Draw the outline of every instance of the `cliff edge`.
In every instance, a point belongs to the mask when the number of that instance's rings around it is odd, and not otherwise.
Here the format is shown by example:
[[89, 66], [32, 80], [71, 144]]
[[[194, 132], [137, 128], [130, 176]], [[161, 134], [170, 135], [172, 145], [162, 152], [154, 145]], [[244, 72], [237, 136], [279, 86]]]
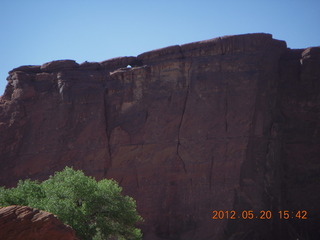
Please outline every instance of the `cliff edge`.
[[[229, 36], [182, 45], [173, 46], [144, 53], [136, 57], [121, 57], [98, 63], [77, 63], [71, 60], [54, 61], [38, 66], [23, 66], [12, 70], [9, 74], [7, 87], [0, 101], [0, 185], [14, 186], [19, 179], [29, 178], [43, 180], [55, 171], [71, 165], [97, 178], [114, 178], [124, 187], [124, 192], [137, 200], [138, 210], [146, 221], [142, 226], [145, 239], [203, 240], [208, 239], [320, 239], [319, 208], [320, 160], [320, 47], [290, 50], [285, 42], [273, 39], [271, 35], [262, 33]], [[290, 220], [280, 219], [279, 211], [290, 211]], [[252, 210], [255, 214], [254, 219], [244, 219], [243, 213]], [[297, 211], [307, 211], [307, 219], [296, 218]], [[259, 218], [267, 211], [273, 211], [270, 220]], [[215, 220], [213, 211], [224, 211], [224, 215]], [[227, 215], [226, 210], [235, 214], [236, 220]]]

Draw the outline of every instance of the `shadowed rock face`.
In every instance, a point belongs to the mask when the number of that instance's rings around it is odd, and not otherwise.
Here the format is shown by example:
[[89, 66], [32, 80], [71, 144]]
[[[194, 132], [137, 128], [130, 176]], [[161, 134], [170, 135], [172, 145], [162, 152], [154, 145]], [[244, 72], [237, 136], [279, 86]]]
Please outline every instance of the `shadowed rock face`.
[[[305, 237], [320, 237], [319, 229], [320, 225], [315, 219], [320, 214], [318, 205], [320, 195], [317, 191], [320, 186], [320, 96], [320, 49], [291, 50], [287, 48], [285, 42], [273, 39], [270, 34], [249, 34], [219, 38], [156, 50], [133, 57], [116, 58], [99, 63], [88, 63], [78, 64], [71, 60], [55, 61], [39, 66], [25, 66], [14, 69], [10, 73], [6, 90], [0, 101], [0, 184], [13, 187], [20, 178], [44, 179], [54, 172], [68, 166], [74, 166], [97, 178], [113, 178], [119, 181], [125, 192], [137, 200], [138, 209], [145, 220], [142, 226], [145, 239], [193, 239], [293, 239]], [[252, 210], [260, 217], [260, 211], [272, 210], [274, 214], [272, 220], [212, 219], [212, 210], [235, 211], [240, 215], [242, 210]], [[279, 220], [279, 210], [308, 210], [308, 220]]]
[[58, 240], [77, 240], [74, 230], [70, 227], [62, 223], [52, 214], [46, 212], [31, 208], [23, 206], [11, 206], [7, 207], [0, 207], [0, 233], [1, 239], [6, 240]]

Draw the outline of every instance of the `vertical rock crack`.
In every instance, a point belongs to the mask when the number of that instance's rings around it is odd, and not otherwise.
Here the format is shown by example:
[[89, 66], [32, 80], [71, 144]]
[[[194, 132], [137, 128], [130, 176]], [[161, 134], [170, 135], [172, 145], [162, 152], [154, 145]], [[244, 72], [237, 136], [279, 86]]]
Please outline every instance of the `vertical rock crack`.
[[209, 179], [209, 188], [211, 191], [212, 185], [213, 170], [214, 158], [212, 155], [210, 164]]
[[182, 124], [184, 117], [187, 103], [188, 99], [189, 91], [189, 87], [188, 85], [186, 96], [184, 102], [182, 113], [178, 128], [178, 136], [177, 151], [176, 149], [177, 155], [178, 157], [181, 162], [185, 173], [187, 172], [186, 169], [185, 163], [180, 154], [180, 145], [181, 147], [180, 138]]
[[228, 132], [228, 96], [229, 86], [227, 82], [226, 86], [225, 97], [225, 117], [224, 115], [225, 119], [225, 131]]
[[106, 177], [108, 170], [112, 165], [112, 157], [110, 143], [110, 136], [108, 124], [107, 104], [107, 91], [106, 89], [103, 95], [104, 97], [103, 101], [104, 101], [103, 107], [104, 107], [103, 111], [104, 111], [105, 131], [107, 143], [106, 147], [107, 149], [109, 159], [106, 159], [106, 161], [104, 171], [104, 177]]
[[178, 139], [176, 151], [178, 157], [183, 167], [184, 172], [187, 173], [186, 166], [184, 161], [180, 154], [180, 149], [181, 143], [180, 138], [182, 125], [185, 115], [187, 104], [189, 96], [190, 90], [190, 82], [189, 84], [190, 75], [191, 63], [188, 70], [187, 80], [186, 78], [186, 80], [187, 88], [185, 97], [183, 105], [182, 112], [178, 128]]

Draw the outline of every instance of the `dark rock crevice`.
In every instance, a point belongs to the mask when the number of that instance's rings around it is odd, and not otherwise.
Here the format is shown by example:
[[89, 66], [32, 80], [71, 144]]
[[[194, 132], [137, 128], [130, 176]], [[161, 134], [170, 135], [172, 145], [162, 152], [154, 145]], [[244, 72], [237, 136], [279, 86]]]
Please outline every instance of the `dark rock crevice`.
[[105, 128], [106, 140], [107, 144], [106, 147], [108, 154], [108, 159], [105, 160], [104, 176], [106, 179], [107, 175], [108, 169], [112, 167], [112, 155], [110, 141], [110, 135], [111, 131], [108, 118], [108, 113], [107, 108], [108, 110], [107, 103], [107, 90], [106, 90], [104, 95], [103, 96], [103, 112], [105, 123]]
[[224, 116], [225, 120], [225, 130], [227, 134], [228, 132], [228, 99], [229, 89], [229, 85], [227, 81], [226, 83], [225, 98], [225, 112]]
[[186, 165], [183, 159], [180, 154], [181, 142], [181, 135], [182, 127], [186, 112], [189, 96], [190, 92], [191, 78], [191, 73], [192, 63], [189, 64], [185, 80], [186, 88], [185, 92], [186, 90], [185, 96], [182, 107], [182, 111], [181, 116], [178, 127], [178, 133], [177, 140], [176, 153], [183, 167], [184, 172], [187, 173]]
[[180, 160], [183, 167], [184, 172], [187, 173], [187, 171], [185, 163], [183, 159], [180, 154], [181, 140], [180, 138], [181, 134], [181, 130], [185, 114], [187, 106], [188, 99], [189, 95], [189, 86], [188, 84], [186, 91], [185, 98], [183, 104], [182, 112], [180, 120], [178, 127], [178, 133], [177, 142], [176, 153], [179, 159]]
[[214, 166], [214, 156], [212, 156], [211, 159], [209, 171], [209, 189], [211, 190], [214, 183], [213, 182]]

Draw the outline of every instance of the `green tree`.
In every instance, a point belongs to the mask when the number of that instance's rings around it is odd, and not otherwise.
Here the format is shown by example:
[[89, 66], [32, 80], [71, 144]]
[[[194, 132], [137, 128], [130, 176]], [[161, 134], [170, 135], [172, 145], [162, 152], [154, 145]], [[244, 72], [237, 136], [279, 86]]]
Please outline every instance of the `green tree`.
[[91, 239], [97, 240], [108, 239], [142, 239], [141, 231], [135, 227], [136, 222], [142, 221], [136, 210], [136, 203], [131, 197], [122, 195], [122, 188], [113, 180], [105, 180], [97, 181], [91, 177], [85, 176], [82, 171], [76, 171], [71, 168], [67, 167], [63, 171], [57, 172], [47, 180], [40, 183], [36, 181], [27, 180], [23, 181], [20, 180], [16, 188], [7, 189], [0, 187], [0, 205], [4, 206], [13, 205], [24, 205], [43, 210], [56, 214], [61, 221], [73, 227], [77, 233], [78, 237], [84, 240]]

